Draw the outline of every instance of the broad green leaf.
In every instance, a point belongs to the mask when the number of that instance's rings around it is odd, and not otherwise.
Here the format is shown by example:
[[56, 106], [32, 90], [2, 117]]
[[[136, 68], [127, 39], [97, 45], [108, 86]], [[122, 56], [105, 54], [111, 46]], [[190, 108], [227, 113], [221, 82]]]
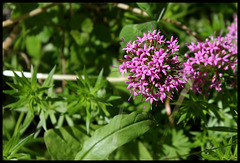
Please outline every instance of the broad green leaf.
[[157, 20], [157, 22], [159, 22], [163, 16], [166, 10], [168, 3], [137, 3], [138, 6], [150, 16], [153, 20]]
[[77, 30], [71, 30], [70, 35], [71, 33], [71, 35], [74, 39], [77, 44], [81, 46], [82, 45], [86, 44], [89, 40], [90, 38], [88, 33], [84, 32], [80, 32]]
[[[126, 47], [124, 43], [126, 43], [130, 41], [131, 39], [131, 43], [135, 40], [137, 40], [137, 37], [135, 36], [139, 36], [139, 37], [143, 35], [143, 33], [148, 33], [148, 31], [152, 31], [151, 25], [152, 23], [153, 30], [156, 29], [157, 29], [157, 22], [155, 21], [152, 21], [148, 22], [140, 24], [130, 24], [123, 27], [119, 35], [119, 38], [122, 39], [123, 37], [124, 41], [123, 43], [121, 40], [121, 48], [122, 48]], [[138, 32], [139, 30], [139, 34]]]
[[95, 131], [94, 135], [84, 143], [82, 150], [79, 151], [75, 158], [75, 160], [87, 160], [91, 159], [98, 160], [106, 159], [109, 154], [119, 147], [128, 142], [148, 131], [155, 123], [148, 113], [144, 112], [143, 113], [135, 112], [130, 113], [132, 114], [126, 115], [118, 115], [113, 118], [110, 122], [110, 123], [103, 127], [102, 127]]
[[89, 18], [85, 18], [82, 22], [81, 24], [81, 28], [83, 32], [91, 33], [93, 29], [93, 23], [91, 19]]
[[31, 36], [27, 36], [26, 40], [25, 44], [26, 42], [26, 47], [28, 54], [32, 57], [36, 59], [40, 59], [41, 47], [41, 43], [38, 37], [33, 35]]
[[83, 142], [89, 138], [89, 137], [86, 133], [86, 128], [82, 125], [77, 125], [79, 126], [66, 127], [62, 127], [58, 129], [51, 129], [46, 131], [44, 135], [44, 141], [46, 145], [48, 151], [52, 158], [56, 160], [72, 160], [80, 149], [82, 148]]
[[151, 155], [147, 149], [141, 141], [135, 140], [136, 141], [132, 141], [120, 147], [113, 152], [110, 156], [110, 160], [153, 160], [153, 159]]

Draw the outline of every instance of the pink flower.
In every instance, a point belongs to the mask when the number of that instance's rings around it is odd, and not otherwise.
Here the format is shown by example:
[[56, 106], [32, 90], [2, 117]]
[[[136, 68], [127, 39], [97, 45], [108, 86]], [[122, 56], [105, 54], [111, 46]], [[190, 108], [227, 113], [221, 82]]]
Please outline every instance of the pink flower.
[[[208, 87], [204, 91], [205, 93], [210, 89], [215, 88], [215, 90], [220, 91], [222, 90], [221, 85], [222, 87], [222, 78], [225, 81], [229, 81], [233, 80], [223, 76], [223, 72], [230, 74], [232, 74], [228, 76], [234, 76], [236, 72], [237, 62], [237, 23], [235, 22], [232, 25], [228, 27], [229, 31], [225, 37], [219, 36], [215, 38], [212, 36], [210, 36], [210, 40], [206, 38], [205, 42], [197, 42], [197, 44], [193, 43], [187, 45], [191, 53], [184, 55], [187, 61], [183, 63], [185, 78], [187, 80], [193, 80], [193, 84], [191, 89], [195, 92], [202, 93], [204, 89], [199, 88]], [[232, 86], [235, 84], [231, 83], [228, 85]], [[238, 20], [235, 15], [235, 21]], [[191, 55], [193, 52], [194, 56]]]
[[[131, 51], [131, 55], [124, 56], [125, 60], [119, 60], [123, 63], [118, 67], [123, 76], [123, 74], [129, 72], [128, 81], [125, 81], [128, 85], [127, 89], [130, 89], [130, 93], [134, 95], [134, 100], [136, 96], [142, 95], [142, 98], [145, 98], [145, 101], [150, 101], [151, 109], [154, 101], [164, 100], [169, 92], [172, 94], [170, 98], [174, 95], [174, 91], [178, 91], [183, 88], [185, 83], [183, 80], [182, 70], [175, 51], [179, 51], [180, 45], [177, 45], [177, 39], [174, 40], [173, 35], [170, 40], [164, 41], [164, 36], [160, 35], [160, 31], [153, 30], [153, 32], [149, 31], [148, 30], [148, 34], [144, 33], [142, 38], [137, 36], [137, 40], [135, 40], [131, 45], [131, 40], [126, 44], [126, 48], [121, 49], [125, 50], [128, 55]], [[167, 46], [163, 46], [164, 42]], [[128, 98], [130, 99], [132, 95]]]

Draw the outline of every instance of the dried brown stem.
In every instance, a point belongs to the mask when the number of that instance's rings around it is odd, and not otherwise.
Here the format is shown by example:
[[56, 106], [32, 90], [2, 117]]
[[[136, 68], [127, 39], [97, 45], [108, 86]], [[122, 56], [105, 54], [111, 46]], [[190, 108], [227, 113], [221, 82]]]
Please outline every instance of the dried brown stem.
[[31, 65], [29, 60], [26, 54], [22, 52], [19, 52], [22, 57], [23, 57], [25, 62], [26, 62], [28, 70], [29, 68], [30, 70]]
[[[64, 37], [65, 34], [63, 30], [63, 45], [62, 45], [60, 54], [62, 65], [62, 73], [65, 74], [66, 74], [65, 59], [63, 53], [64, 53], [65, 39], [65, 35]], [[66, 83], [66, 81], [64, 80], [62, 80], [62, 90], [64, 90]]]
[[2, 45], [3, 49], [3, 50], [7, 50], [12, 44], [16, 38], [20, 31], [20, 25], [18, 24], [15, 26], [14, 27], [12, 31], [9, 36], [5, 39]]
[[[163, 20], [163, 21], [171, 23], [178, 26], [179, 27], [187, 33], [193, 36], [199, 40], [204, 40], [204, 38], [199, 35], [195, 32], [191, 31], [188, 27], [184, 25], [180, 22], [178, 21], [174, 21], [170, 19], [162, 17], [164, 18], [160, 19]], [[138, 8], [133, 8], [128, 5], [120, 3], [115, 3], [114, 6], [115, 6], [122, 9], [127, 10], [129, 10], [135, 13], [136, 13], [146, 16], [150, 16], [147, 13]]]
[[74, 11], [72, 7], [72, 4], [70, 2], [69, 4], [71, 16], [74, 16]]
[[167, 98], [165, 102], [165, 104], [166, 112], [169, 118], [169, 122], [171, 127], [175, 126], [174, 125], [174, 120], [171, 116], [171, 108], [170, 104], [171, 90], [168, 94]]
[[62, 4], [60, 3], [53, 3], [49, 5], [41, 8], [36, 8], [38, 9], [33, 10], [30, 12], [26, 14], [25, 14], [13, 19], [9, 19], [5, 21], [2, 22], [2, 27], [5, 27], [13, 24], [19, 21], [27, 18], [32, 17], [43, 12], [49, 8], [51, 8], [57, 5]]

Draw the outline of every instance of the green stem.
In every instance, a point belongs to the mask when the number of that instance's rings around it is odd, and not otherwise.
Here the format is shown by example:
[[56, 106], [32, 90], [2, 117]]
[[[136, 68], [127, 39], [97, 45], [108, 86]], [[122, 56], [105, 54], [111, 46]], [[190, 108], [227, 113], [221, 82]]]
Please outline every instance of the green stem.
[[13, 136], [18, 132], [19, 128], [20, 125], [22, 121], [24, 116], [24, 112], [21, 112], [21, 113], [18, 119], [14, 132]]

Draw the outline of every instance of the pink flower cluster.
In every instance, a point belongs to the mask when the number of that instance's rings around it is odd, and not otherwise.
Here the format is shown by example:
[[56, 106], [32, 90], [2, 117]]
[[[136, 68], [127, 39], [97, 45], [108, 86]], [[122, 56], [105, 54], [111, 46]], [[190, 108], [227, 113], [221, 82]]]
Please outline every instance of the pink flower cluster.
[[171, 96], [168, 98], [171, 98], [174, 93], [174, 90], [178, 90], [184, 87], [185, 81], [182, 80], [182, 72], [179, 61], [178, 62], [178, 57], [175, 53], [175, 51], [179, 51], [179, 45], [177, 45], [177, 39], [174, 40], [173, 36], [168, 40], [164, 39], [164, 35], [160, 35], [160, 30], [154, 30], [153, 32], [149, 31], [147, 35], [145, 32], [143, 37], [138, 37], [137, 35], [137, 40], [132, 42], [130, 41], [126, 44], [126, 48], [121, 49], [126, 51], [127, 55], [124, 56], [125, 59], [119, 59], [123, 63], [118, 67], [123, 77], [125, 73], [129, 73], [128, 80], [124, 82], [129, 84], [128, 85], [127, 89], [130, 89], [131, 96], [130, 95], [129, 101], [132, 95], [134, 95], [133, 100], [137, 95], [142, 95], [142, 98], [145, 98], [145, 101], [150, 101], [151, 107], [152, 108], [153, 101], [157, 101], [160, 99], [163, 103], [163, 101], [168, 95], [171, 91]]
[[237, 17], [235, 13], [234, 16], [234, 21], [235, 22], [231, 23], [231, 25], [226, 28], [230, 31], [226, 34], [226, 38], [227, 36], [228, 38], [233, 40], [233, 42], [237, 43], [237, 38], [238, 34], [237, 30], [238, 32], [237, 24], [238, 20], [237, 22]]
[[[228, 27], [229, 31], [225, 37], [218, 36], [217, 38], [213, 38], [213, 36], [210, 36], [210, 40], [206, 38], [205, 42], [197, 42], [197, 44], [193, 43], [187, 46], [191, 52], [189, 54], [185, 54], [187, 61], [183, 63], [184, 71], [186, 77], [185, 80], [193, 80], [193, 84], [191, 89], [195, 92], [202, 93], [203, 89], [206, 94], [209, 89], [214, 88], [218, 91], [221, 91], [222, 79], [223, 81], [225, 77], [225, 81], [231, 80], [230, 76], [236, 74], [237, 58], [237, 19], [235, 16], [235, 21], [232, 25]], [[236, 81], [232, 81], [230, 87], [234, 85]], [[223, 77], [223, 73], [230, 74], [227, 76]], [[193, 53], [194, 57], [189, 55]], [[207, 85], [207, 88], [203, 87]]]

